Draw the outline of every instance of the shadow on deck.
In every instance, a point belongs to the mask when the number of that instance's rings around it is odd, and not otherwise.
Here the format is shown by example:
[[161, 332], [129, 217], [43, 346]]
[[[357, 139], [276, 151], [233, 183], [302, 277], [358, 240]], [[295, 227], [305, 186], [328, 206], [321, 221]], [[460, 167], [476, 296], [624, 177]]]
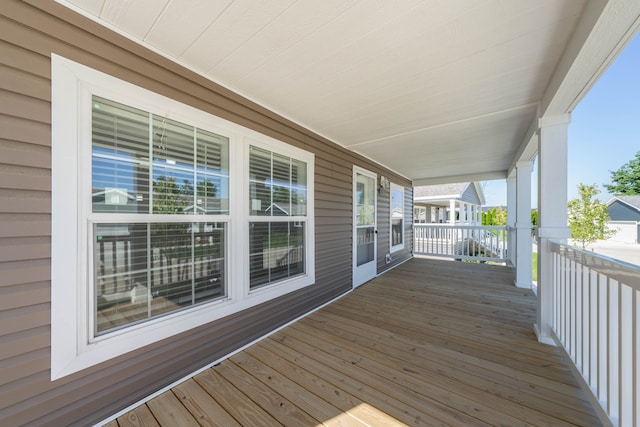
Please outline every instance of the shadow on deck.
[[214, 425], [233, 426], [297, 425], [302, 426], [327, 425], [372, 426], [395, 425], [510, 425], [596, 426], [600, 423], [584, 393], [579, 387], [559, 350], [536, 342], [532, 327], [535, 320], [535, 296], [529, 291], [513, 287], [513, 271], [505, 267], [424, 259], [414, 259], [364, 285], [348, 295], [164, 393], [111, 422], [109, 426], [155, 425], [166, 426]]

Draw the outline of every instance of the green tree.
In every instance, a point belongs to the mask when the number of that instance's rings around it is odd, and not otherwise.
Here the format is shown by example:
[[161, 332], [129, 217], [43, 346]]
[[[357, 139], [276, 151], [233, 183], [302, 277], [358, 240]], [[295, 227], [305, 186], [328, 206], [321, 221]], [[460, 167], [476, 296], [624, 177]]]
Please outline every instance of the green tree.
[[499, 208], [494, 208], [482, 213], [482, 225], [491, 226], [502, 226], [506, 225], [507, 217], [507, 210], [501, 207], [497, 207]]
[[606, 209], [606, 205], [596, 198], [594, 198], [599, 192], [597, 185], [586, 185], [581, 182], [578, 186], [579, 192], [579, 198], [570, 200], [568, 204], [568, 220], [571, 231], [572, 238], [579, 243], [583, 249], [588, 245], [596, 241], [605, 239], [616, 232], [608, 228], [607, 223], [610, 219]]
[[185, 180], [185, 186], [179, 186], [174, 177], [159, 176], [153, 183], [153, 214], [183, 214], [187, 203], [185, 197], [180, 197], [191, 191], [192, 195], [192, 188], [189, 183]]
[[493, 219], [493, 209], [490, 209], [482, 213], [482, 225], [492, 225]]
[[201, 197], [212, 197], [210, 198], [216, 197], [217, 193], [217, 188], [216, 184], [211, 181], [207, 179], [203, 179], [203, 180], [197, 183], [197, 195]]
[[281, 186], [274, 186], [273, 191], [273, 202], [278, 204], [283, 205], [282, 207], [288, 208], [290, 201], [291, 197], [291, 193], [287, 187]]
[[[180, 260], [187, 259], [191, 256], [191, 237], [189, 231], [189, 224], [185, 222], [155, 222], [150, 225], [151, 233], [151, 244], [153, 248], [157, 248], [168, 264], [169, 277], [171, 277], [173, 259], [178, 259], [178, 274], [179, 280], [185, 280], [188, 275], [187, 263], [181, 263]], [[181, 187], [174, 177], [160, 176], [152, 182], [153, 192], [153, 214], [183, 214], [188, 200], [193, 200], [193, 186], [185, 179]]]
[[502, 208], [503, 207], [500, 207], [495, 210], [494, 222], [495, 223], [491, 225], [500, 226], [505, 226], [507, 222], [507, 210]]
[[610, 171], [612, 184], [603, 184], [609, 193], [617, 195], [640, 195], [640, 152], [637, 152], [634, 159], [633, 159], [615, 171]]

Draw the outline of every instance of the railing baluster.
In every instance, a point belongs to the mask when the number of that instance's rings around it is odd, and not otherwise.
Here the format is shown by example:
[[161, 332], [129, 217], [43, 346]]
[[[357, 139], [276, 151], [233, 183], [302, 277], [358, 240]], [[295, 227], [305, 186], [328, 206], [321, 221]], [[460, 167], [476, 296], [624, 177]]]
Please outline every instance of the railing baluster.
[[565, 258], [565, 262], [563, 266], [563, 281], [562, 285], [563, 291], [563, 311], [564, 315], [563, 320], [563, 343], [565, 347], [566, 347], [571, 357], [571, 351], [569, 335], [569, 319], [570, 313], [569, 304], [569, 287], [570, 279], [569, 281], [570, 269], [569, 267], [570, 263], [570, 259]]
[[610, 312], [609, 319], [609, 329], [608, 334], [610, 342], [609, 343], [609, 402], [610, 418], [619, 419], [619, 332], [620, 334], [619, 315], [620, 307], [618, 283], [609, 277], [609, 308]]
[[582, 346], [582, 356], [580, 369], [587, 378], [588, 379], [590, 367], [590, 344], [591, 340], [590, 329], [590, 323], [589, 321], [591, 313], [591, 307], [590, 303], [591, 293], [590, 270], [585, 265], [582, 270], [582, 324], [581, 328]]
[[[630, 425], [633, 418], [633, 409], [632, 407], [634, 399], [633, 380], [634, 375], [633, 368], [633, 360], [631, 360], [633, 345], [633, 291], [629, 286], [621, 285], [619, 291], [618, 299], [619, 309], [619, 316], [618, 320], [619, 326], [618, 344], [619, 366], [619, 387], [618, 391], [619, 401], [619, 425]], [[632, 372], [624, 372], [624, 366], [629, 366]]]
[[633, 365], [632, 369], [633, 387], [633, 396], [632, 400], [633, 412], [633, 427], [640, 427], [640, 362], [638, 359], [640, 356], [640, 317], [638, 314], [638, 308], [640, 305], [640, 292], [635, 290], [635, 297], [632, 297], [632, 335], [633, 339], [632, 348], [632, 357]]
[[414, 254], [444, 257], [458, 259], [466, 259], [486, 261], [506, 262], [508, 254], [507, 243], [510, 231], [506, 227], [439, 224], [414, 224]]
[[579, 369], [582, 369], [583, 363], [583, 308], [583, 294], [582, 271], [582, 265], [576, 262], [575, 281], [575, 329], [575, 362]]
[[576, 298], [577, 300], [576, 291], [576, 263], [572, 259], [569, 264], [569, 291], [568, 300], [569, 332], [570, 354], [575, 364], [577, 355], [576, 348]]
[[640, 267], [621, 262], [552, 241], [553, 264], [551, 294], [554, 299], [552, 309], [552, 328], [556, 338], [583, 377], [585, 385], [590, 389], [613, 425], [623, 427], [640, 427], [640, 375], [639, 371], [640, 345], [640, 330], [638, 311], [640, 304]]
[[[598, 388], [598, 399], [603, 402], [607, 402], [608, 394], [608, 348], [609, 344], [608, 335], [608, 304], [607, 277], [601, 274], [599, 276], [599, 336], [600, 340], [599, 345]], [[609, 412], [607, 407], [607, 414]]]
[[590, 352], [589, 383], [593, 392], [594, 390], [597, 396], [598, 384], [598, 357], [599, 336], [598, 325], [599, 313], [598, 274], [596, 270], [591, 270], [590, 275], [590, 327], [589, 327], [591, 339]]

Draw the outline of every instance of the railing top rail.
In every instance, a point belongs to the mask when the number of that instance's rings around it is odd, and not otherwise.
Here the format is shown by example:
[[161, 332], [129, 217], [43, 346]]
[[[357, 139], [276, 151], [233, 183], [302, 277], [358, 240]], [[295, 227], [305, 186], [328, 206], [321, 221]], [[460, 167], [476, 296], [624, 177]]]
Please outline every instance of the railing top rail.
[[453, 225], [449, 223], [414, 223], [413, 225], [414, 227], [425, 228], [431, 227], [446, 228], [474, 229], [497, 230], [507, 230], [507, 226], [495, 226], [477, 225], [461, 224], [457, 224]]
[[568, 245], [559, 241], [550, 240], [551, 250], [585, 266], [590, 269], [603, 274], [629, 286], [635, 290], [640, 292], [640, 266], [635, 265], [599, 254]]

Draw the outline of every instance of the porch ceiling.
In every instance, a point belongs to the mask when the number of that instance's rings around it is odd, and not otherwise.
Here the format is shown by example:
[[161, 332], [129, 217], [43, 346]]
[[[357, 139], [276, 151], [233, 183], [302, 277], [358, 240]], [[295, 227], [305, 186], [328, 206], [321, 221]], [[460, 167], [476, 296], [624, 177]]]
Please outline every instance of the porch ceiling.
[[287, 118], [339, 144], [364, 155], [421, 184], [505, 177], [518, 159], [534, 155], [532, 139], [538, 115], [559, 114], [570, 111], [637, 29], [640, 10], [637, 0], [590, 2], [585, 0], [493, 1], [355, 0], [276, 0], [265, 2], [248, 0], [70, 0], [60, 2], [117, 30]]

